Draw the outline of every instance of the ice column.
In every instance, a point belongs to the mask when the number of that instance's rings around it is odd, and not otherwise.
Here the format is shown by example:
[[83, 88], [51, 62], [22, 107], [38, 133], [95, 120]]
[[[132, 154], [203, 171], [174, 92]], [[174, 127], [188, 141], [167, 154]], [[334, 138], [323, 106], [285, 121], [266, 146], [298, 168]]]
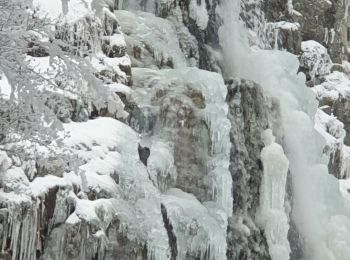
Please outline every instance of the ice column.
[[272, 260], [285, 260], [289, 259], [290, 248], [287, 236], [289, 227], [288, 220], [284, 206], [284, 201], [286, 193], [286, 185], [289, 162], [284, 153], [283, 149], [279, 144], [275, 143], [275, 139], [270, 128], [263, 133], [263, 138], [265, 146], [261, 152], [261, 157], [264, 168], [264, 174], [261, 187], [260, 206], [257, 217], [257, 221], [265, 231], [270, 253]]

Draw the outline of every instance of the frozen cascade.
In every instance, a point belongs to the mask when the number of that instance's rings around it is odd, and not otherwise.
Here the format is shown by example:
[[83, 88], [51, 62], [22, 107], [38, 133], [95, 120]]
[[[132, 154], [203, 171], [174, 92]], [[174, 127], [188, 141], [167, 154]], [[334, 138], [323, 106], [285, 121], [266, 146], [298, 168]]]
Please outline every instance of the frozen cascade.
[[[332, 176], [327, 174], [327, 160], [322, 155], [323, 141], [314, 128], [313, 118], [318, 105], [312, 92], [304, 86], [305, 78], [301, 75], [296, 75], [299, 63], [296, 57], [286, 52], [257, 50], [250, 50], [244, 28], [239, 19], [239, 6], [236, 1], [226, 1], [223, 4], [221, 11], [225, 24], [221, 27], [220, 36], [220, 41], [223, 48], [226, 66], [226, 74], [251, 79], [258, 83], [268, 92], [280, 102], [282, 117], [282, 125], [284, 133], [284, 141], [283, 146], [288, 159], [293, 181], [295, 210], [294, 217], [298, 230], [307, 241], [305, 248], [306, 259], [348, 259], [350, 244], [340, 242], [344, 231], [324, 229], [325, 226], [331, 226], [338, 220], [342, 218], [349, 219], [350, 215], [349, 208], [343, 206], [345, 202], [339, 191], [339, 182]], [[349, 232], [349, 225], [339, 223]], [[270, 68], [263, 71], [262, 68]]]
[[287, 237], [289, 226], [288, 219], [284, 205], [286, 193], [286, 185], [289, 162], [284, 153], [283, 149], [279, 144], [275, 143], [275, 138], [272, 133], [272, 130], [268, 129], [263, 134], [263, 139], [266, 147], [261, 152], [261, 156], [264, 168], [264, 173], [261, 190], [260, 201], [260, 212], [258, 213], [257, 220], [264, 229], [266, 233], [270, 253], [272, 260], [288, 260], [290, 251], [289, 244]]
[[[169, 223], [173, 228], [173, 232], [176, 239], [177, 259], [183, 259], [186, 254], [206, 259], [226, 259], [226, 241], [227, 217], [232, 214], [232, 197], [231, 192], [232, 182], [228, 167], [230, 150], [229, 133], [231, 126], [227, 118], [228, 108], [225, 102], [227, 91], [222, 78], [219, 74], [193, 68], [187, 68], [167, 70], [156, 70], [133, 68], [134, 84], [134, 98], [137, 103], [147, 107], [152, 106], [157, 118], [153, 131], [154, 133], [148, 141], [150, 146], [151, 154], [148, 160], [148, 169], [153, 183], [166, 195], [162, 195], [162, 203]], [[197, 161], [200, 156], [205, 156], [203, 171], [199, 171], [195, 166], [191, 172], [187, 170], [192, 168], [193, 160]], [[195, 159], [186, 159], [188, 151], [200, 155]], [[193, 178], [193, 182], [197, 183], [196, 187], [188, 186], [188, 178]], [[175, 185], [184, 189], [188, 193], [175, 189], [167, 190]], [[191, 226], [190, 231], [186, 231], [185, 226]], [[157, 95], [165, 97], [156, 99]], [[147, 134], [142, 139], [148, 139]], [[221, 231], [216, 234], [214, 230]], [[189, 132], [190, 140], [187, 134]], [[173, 168], [177, 165], [177, 169]]]
[[174, 165], [173, 150], [168, 144], [158, 141], [152, 142], [150, 158], [149, 156], [148, 161], [147, 167], [152, 181], [160, 190], [160, 191], [164, 191], [168, 188], [170, 183], [174, 183], [176, 180], [176, 169]]
[[[63, 93], [73, 103], [79, 98], [86, 98], [86, 116], [81, 121], [68, 117], [59, 118], [62, 124], [63, 149], [57, 148], [52, 156], [63, 160], [62, 165], [52, 165], [47, 159], [51, 152], [43, 147], [37, 148], [51, 168], [41, 169], [36, 158], [21, 163], [17, 157], [0, 151], [0, 202], [1, 258], [14, 260], [111, 259], [187, 260], [191, 259], [220, 260], [230, 259], [228, 252], [236, 248], [230, 236], [242, 237], [239, 259], [251, 259], [255, 252], [261, 259], [286, 260], [293, 250], [293, 241], [288, 239], [288, 232], [295, 224], [305, 243], [305, 260], [348, 260], [350, 253], [350, 204], [343, 199], [350, 184], [343, 180], [340, 193], [338, 180], [327, 174], [327, 158], [322, 151], [325, 136], [334, 144], [343, 137], [341, 123], [331, 124], [336, 119], [318, 112], [314, 93], [304, 86], [305, 77], [296, 74], [299, 63], [294, 55], [277, 51], [283, 31], [297, 32], [301, 27], [298, 23], [284, 22], [265, 24], [263, 0], [97, 0], [33, 0], [40, 15], [48, 16], [58, 22], [49, 30], [53, 41], [59, 41], [66, 57], [33, 57], [29, 55], [25, 58], [29, 68], [51, 80], [64, 73], [70, 65], [85, 61], [89, 71], [76, 76], [85, 89], [80, 93]], [[242, 169], [247, 171], [238, 183], [243, 185], [242, 200], [235, 200], [238, 210], [233, 209], [232, 187], [234, 152], [229, 138], [236, 133], [244, 149], [237, 149], [239, 156], [251, 159], [254, 163], [247, 162]], [[305, 63], [316, 56], [323, 56], [327, 51], [311, 42], [303, 42]], [[330, 65], [326, 57], [311, 70], [312, 77], [329, 73]], [[260, 50], [269, 44], [266, 26], [275, 32], [275, 50]], [[90, 90], [84, 76], [89, 73], [103, 83]], [[221, 24], [221, 17], [215, 15], [217, 10], [224, 20], [219, 33], [224, 56], [217, 49], [217, 29]], [[229, 78], [226, 85], [221, 74], [188, 67], [197, 65], [208, 70], [221, 71]], [[285, 0], [288, 15], [296, 15], [292, 0]], [[327, 42], [337, 41], [336, 30], [326, 31]], [[9, 83], [4, 73], [0, 92], [5, 94]], [[319, 118], [322, 137], [314, 129], [314, 117]], [[294, 184], [293, 205], [286, 182]], [[98, 104], [85, 95], [99, 96], [104, 93]], [[74, 90], [78, 82], [74, 78], [66, 82]], [[56, 93], [54, 89], [44, 84], [37, 87]], [[35, 40], [48, 46], [52, 43], [39, 37]], [[247, 19], [248, 29], [242, 26], [239, 18]], [[23, 145], [25, 151], [37, 145], [30, 143]], [[240, 234], [229, 234], [233, 229]], [[68, 108], [56, 103], [63, 110]], [[242, 89], [250, 88], [245, 94]]]
[[[180, 95], [181, 91], [186, 92], [191, 91], [195, 94], [200, 93], [204, 98], [206, 106], [198, 111], [199, 117], [206, 122], [210, 136], [210, 148], [208, 161], [206, 163], [206, 170], [208, 174], [209, 187], [212, 187], [212, 199], [217, 202], [218, 206], [224, 210], [229, 217], [232, 213], [232, 197], [231, 192], [232, 182], [228, 167], [230, 151], [229, 131], [231, 126], [226, 116], [228, 112], [228, 108], [225, 100], [227, 92], [223, 79], [219, 74], [205, 71], [194, 68], [188, 68], [156, 71], [154, 70], [134, 68], [133, 71], [135, 85], [139, 85], [143, 88], [147, 87], [151, 90], [146, 92], [142, 89], [136, 89], [135, 98], [138, 103], [149, 106], [154, 96], [161, 91], [164, 92], [175, 91], [176, 95]], [[166, 116], [162, 131], [166, 133], [165, 126], [174, 136], [174, 130], [180, 131], [184, 126], [179, 126], [178, 120], [185, 118], [187, 112], [184, 108], [180, 108], [176, 116], [176, 120], [172, 119], [173, 113]], [[150, 159], [151, 178], [154, 178], [155, 171], [166, 173], [171, 173], [171, 164], [172, 159], [165, 155], [169, 153], [169, 148], [165, 148], [163, 144], [160, 148], [164, 151], [163, 157], [169, 162], [165, 165], [160, 165], [154, 161], [153, 155]], [[161, 104], [167, 107], [169, 100], [163, 100]], [[168, 176], [174, 178], [174, 173]], [[159, 147], [156, 142], [154, 147]], [[182, 120], [182, 124], [186, 123]], [[176, 92], [174, 87], [176, 85]]]
[[[226, 235], [227, 219], [224, 213], [218, 218], [210, 213], [208, 209], [204, 206], [191, 194], [185, 193], [177, 189], [171, 189], [162, 196], [162, 202], [166, 208], [168, 216], [171, 221], [177, 240], [177, 250], [178, 254], [176, 259], [179, 260], [186, 259], [186, 256], [196, 259], [221, 260], [226, 259]], [[220, 213], [217, 209], [217, 214], [221, 214]]]

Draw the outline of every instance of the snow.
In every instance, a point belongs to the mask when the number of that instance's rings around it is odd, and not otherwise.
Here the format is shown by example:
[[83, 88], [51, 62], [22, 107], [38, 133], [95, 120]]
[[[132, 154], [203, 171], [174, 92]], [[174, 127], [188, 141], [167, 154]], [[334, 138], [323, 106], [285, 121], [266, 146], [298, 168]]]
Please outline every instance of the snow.
[[[38, 207], [40, 198], [44, 198], [49, 190], [56, 187], [61, 187], [70, 191], [68, 195], [64, 195], [64, 206], [67, 200], [73, 201], [76, 210], [66, 219], [66, 224], [75, 225], [84, 220], [101, 228], [95, 235], [99, 241], [105, 240], [104, 232], [116, 215], [121, 222], [121, 226], [126, 225], [128, 239], [147, 244], [149, 254], [159, 259], [168, 259], [168, 240], [160, 210], [159, 193], [149, 179], [146, 167], [139, 161], [137, 149], [138, 149], [139, 136], [128, 126], [112, 118], [100, 118], [82, 123], [73, 123], [64, 124], [64, 130], [61, 134], [65, 137], [64, 141], [66, 149], [57, 152], [67, 153], [67, 151], [78, 156], [77, 162], [81, 164], [74, 172], [63, 173], [61, 177], [50, 175], [36, 178], [30, 182], [21, 168], [13, 167], [7, 170], [5, 174], [1, 174], [1, 186], [7, 185], [8, 189], [13, 189], [17, 193], [0, 191], [1, 202], [13, 206], [9, 220], [13, 233], [8, 235], [13, 240], [11, 248], [17, 250], [17, 239], [37, 239], [28, 236], [36, 232], [38, 225], [37, 221], [39, 212]], [[24, 203], [28, 203], [28, 207], [32, 207], [35, 214], [26, 216], [19, 221], [20, 210]], [[20, 248], [23, 259], [36, 259], [26, 255], [34, 250], [23, 244]], [[6, 154], [2, 153], [2, 169], [6, 169], [11, 166], [10, 161]], [[88, 200], [86, 195], [92, 191], [98, 196], [95, 200]], [[81, 191], [77, 196], [73, 191], [73, 187], [78, 187]], [[61, 212], [57, 212], [55, 207], [55, 218], [60, 218]], [[38, 198], [38, 202], [33, 204], [31, 198]], [[119, 177], [117, 182], [115, 178], [116, 173]], [[58, 196], [55, 203], [59, 203]]]
[[189, 5], [189, 13], [190, 17], [194, 20], [199, 28], [199, 29], [204, 30], [205, 30], [208, 24], [209, 18], [206, 7], [206, 2], [204, 1], [190, 0]]
[[0, 149], [0, 172], [3, 172], [7, 170], [12, 164], [12, 163], [11, 159], [10, 159], [5, 151], [1, 151]]
[[[147, 242], [149, 260], [153, 257], [156, 259], [169, 259], [167, 253], [169, 244], [168, 243], [168, 238], [165, 230], [163, 227], [163, 222], [159, 207], [159, 202], [156, 200], [141, 199], [136, 203], [135, 207], [130, 206], [126, 201], [117, 199], [99, 199], [93, 201], [76, 199], [76, 205], [75, 212], [67, 219], [66, 223], [73, 225], [80, 222], [80, 218], [99, 226], [103, 229], [94, 235], [103, 234], [114, 217], [117, 216], [121, 222], [120, 227], [120, 232], [127, 232], [128, 239]], [[124, 227], [125, 231], [122, 230]]]
[[[56, 57], [36, 57], [26, 56], [26, 60], [28, 63], [28, 67], [38, 74], [42, 81], [36, 85], [37, 90], [58, 94], [70, 100], [77, 100], [80, 102], [87, 102], [89, 101], [98, 109], [107, 105], [108, 113], [115, 114], [120, 118], [128, 116], [124, 110], [124, 105], [118, 96], [114, 94], [108, 85], [103, 86], [96, 86], [95, 82], [90, 83], [78, 72], [71, 77], [64, 77], [68, 73], [72, 73], [71, 71], [67, 71], [69, 66], [76, 66], [75, 61], [70, 58], [66, 57], [64, 59]], [[113, 76], [117, 73], [119, 82], [120, 78], [125, 79], [127, 75], [120, 69], [119, 65], [130, 66], [130, 60], [127, 55], [119, 58], [110, 58], [105, 56], [102, 52], [98, 52], [87, 59], [95, 70], [99, 72], [109, 70]], [[65, 82], [59, 86], [59, 82]], [[119, 85], [123, 83], [115, 83]]]
[[105, 36], [104, 39], [107, 39], [110, 43], [111, 46], [115, 45], [118, 46], [126, 46], [126, 44], [123, 34], [114, 34], [110, 36]]
[[98, 72], [109, 71], [110, 71], [112, 75], [117, 74], [119, 78], [120, 77], [125, 79], [126, 77], [126, 73], [120, 69], [120, 65], [124, 66], [125, 67], [130, 67], [130, 60], [128, 56], [126, 55], [122, 57], [118, 57], [112, 58], [108, 57], [101, 52], [96, 52], [94, 55], [89, 58], [89, 60], [93, 68], [95, 68]]
[[320, 109], [318, 109], [315, 116], [315, 128], [322, 136], [325, 140], [326, 144], [324, 149], [325, 155], [326, 153], [329, 158], [331, 154], [334, 156], [338, 149], [340, 152], [340, 161], [338, 162], [340, 165], [340, 178], [349, 178], [350, 174], [350, 147], [344, 144], [344, 138], [346, 134], [344, 128], [344, 124], [337, 119], [334, 115], [329, 115], [324, 112]]
[[69, 137], [65, 139], [66, 144], [73, 147], [75, 145], [84, 144], [91, 149], [95, 146], [102, 146], [103, 149], [113, 148], [118, 149], [118, 147], [122, 147], [123, 151], [131, 155], [134, 154], [134, 158], [136, 156], [137, 152], [138, 135], [128, 126], [118, 121], [111, 118], [100, 118], [93, 120], [91, 120], [85, 123], [78, 123], [74, 122], [64, 125], [65, 131], [69, 133]]
[[296, 31], [300, 29], [300, 24], [298, 23], [294, 23], [283, 21], [278, 21], [280, 22], [268, 23], [267, 22], [267, 26], [272, 28], [275, 29], [279, 29], [292, 31]]
[[132, 93], [132, 89], [129, 87], [123, 84], [119, 83], [114, 83], [112, 84], [108, 84], [107, 87], [113, 92], [118, 92], [122, 93], [126, 95], [130, 95]]
[[[83, 190], [91, 190], [99, 194], [107, 194], [111, 197], [117, 198], [121, 198], [134, 201], [141, 197], [152, 197], [158, 194], [157, 190], [149, 179], [147, 170], [140, 161], [138, 155], [138, 150], [139, 136], [128, 126], [118, 121], [111, 118], [100, 118], [84, 123], [73, 123], [65, 124], [65, 131], [68, 133], [69, 137], [65, 139], [65, 144], [73, 149], [75, 153], [86, 163], [79, 167], [83, 180]], [[119, 178], [117, 184], [115, 178]]]
[[43, 0], [34, 0], [33, 3], [34, 7], [39, 10], [40, 17], [47, 17], [53, 20], [58, 20], [64, 17], [64, 21], [68, 23], [73, 23], [82, 18], [88, 15], [93, 15], [94, 13], [91, 7], [93, 0], [61, 0], [63, 1], [55, 0], [49, 0], [51, 1]]
[[342, 123], [333, 115], [329, 115], [324, 112], [320, 109], [318, 109], [315, 116], [315, 127], [321, 134], [326, 140], [327, 145], [331, 147], [335, 147], [337, 143], [342, 143], [346, 134], [343, 123]]
[[350, 79], [344, 73], [336, 71], [335, 71], [330, 74], [325, 76], [324, 81], [319, 85], [314, 86], [312, 89], [316, 95], [318, 100], [322, 100], [323, 99], [328, 98], [332, 100], [336, 100], [341, 98], [345, 98], [349, 96], [350, 94]]
[[56, 87], [55, 79], [59, 79], [60, 76], [65, 73], [67, 66], [66, 62], [62, 59], [58, 58], [57, 56], [52, 58], [48, 56], [49, 57], [38, 57], [26, 56], [26, 62], [28, 62], [28, 67], [43, 78], [44, 82], [37, 86], [37, 89], [41, 91], [48, 91], [57, 93], [72, 99], [77, 99], [79, 94], [77, 86], [77, 82], [74, 83], [74, 86], [72, 86], [71, 82], [67, 81], [64, 89]]
[[339, 160], [340, 168], [339, 178], [348, 178], [350, 173], [350, 148], [344, 144], [344, 138], [346, 134], [343, 123], [338, 120], [335, 116], [326, 114], [320, 109], [318, 109], [315, 118], [315, 128], [322, 136], [325, 140], [326, 144], [324, 150], [324, 152], [329, 158], [332, 154], [334, 159], [335, 154], [340, 151], [340, 156]]
[[329, 56], [326, 48], [319, 43], [312, 40], [302, 42], [301, 48], [303, 52], [300, 59], [300, 63], [301, 67], [309, 68], [309, 73], [313, 81], [317, 76], [323, 76], [329, 74], [332, 64], [332, 62]]
[[0, 98], [6, 99], [9, 100], [11, 96], [12, 90], [12, 88], [5, 74], [4, 73], [0, 73]]

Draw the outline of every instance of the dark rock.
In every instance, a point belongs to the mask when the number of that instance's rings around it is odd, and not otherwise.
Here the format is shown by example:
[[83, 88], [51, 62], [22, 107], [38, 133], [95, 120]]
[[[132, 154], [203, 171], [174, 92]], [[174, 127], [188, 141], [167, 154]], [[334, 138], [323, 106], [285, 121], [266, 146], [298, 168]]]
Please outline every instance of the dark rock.
[[[211, 71], [221, 72], [220, 65], [215, 57], [214, 58], [213, 50], [220, 50], [218, 33], [219, 29], [222, 24], [222, 20], [218, 14], [216, 10], [217, 6], [220, 4], [220, 0], [207, 1], [205, 0], [197, 0], [198, 3], [205, 1], [206, 6], [209, 18], [208, 25], [204, 30], [198, 27], [197, 23], [190, 16], [190, 11], [189, 9], [190, 1], [186, 0], [174, 0], [172, 4], [163, 6], [162, 5], [159, 12], [162, 18], [168, 17], [171, 13], [173, 8], [177, 5], [179, 6], [182, 12], [182, 17], [184, 25], [188, 28], [189, 32], [196, 38], [198, 45], [198, 55], [196, 55], [199, 59], [199, 68]], [[183, 45], [180, 38], [180, 45]]]
[[[347, 15], [342, 1], [338, 0], [325, 1], [311, 0], [293, 0], [294, 9], [298, 11], [302, 14], [302, 37], [303, 41], [310, 40], [314, 40], [325, 44], [328, 49], [333, 62], [340, 63], [343, 59], [347, 59], [347, 32], [345, 15]], [[334, 32], [334, 39], [332, 40], [332, 29]], [[328, 32], [325, 32], [325, 28], [327, 28]], [[344, 48], [345, 53], [342, 52]], [[328, 40], [325, 40], [327, 36]]]
[[342, 159], [342, 150], [340, 149], [336, 149], [335, 152], [330, 154], [330, 156], [328, 166], [328, 172], [334, 176], [339, 179], [342, 179], [347, 176], [343, 176], [342, 171], [342, 164], [343, 166]]
[[146, 166], [147, 166], [147, 161], [150, 155], [150, 149], [147, 147], [142, 147], [139, 143], [138, 150], [139, 156], [142, 163]]
[[30, 43], [29, 42], [28, 47], [27, 55], [34, 57], [46, 57], [50, 56], [48, 49], [40, 45], [36, 45], [35, 43]]
[[339, 72], [346, 73], [346, 68], [343, 68], [345, 67], [341, 64], [340, 64], [334, 63], [336, 64], [333, 64], [331, 68], [331, 72], [337, 71]]
[[[262, 134], [265, 129], [269, 128], [273, 129], [273, 122], [270, 117], [278, 112], [278, 106], [272, 105], [272, 101], [264, 96], [262, 88], [253, 82], [237, 79], [229, 80], [227, 100], [229, 107], [229, 118], [232, 126], [230, 134], [230, 138], [232, 144], [229, 168], [233, 179], [233, 217], [229, 219], [227, 238], [228, 247], [227, 252], [228, 259], [239, 260], [257, 260], [270, 259], [266, 238], [263, 232], [254, 221], [259, 204], [260, 188], [263, 175], [263, 167], [260, 158], [260, 153], [264, 146], [262, 138]], [[249, 230], [249, 234], [241, 230], [242, 225], [246, 226]]]
[[175, 233], [174, 233], [172, 224], [171, 224], [167, 215], [166, 207], [162, 204], [161, 205], [161, 211], [165, 228], [167, 232], [169, 240], [169, 247], [171, 252], [171, 256], [170, 260], [176, 260], [177, 254], [177, 239]]
[[102, 45], [102, 50], [103, 52], [107, 57], [114, 58], [122, 57], [126, 55], [126, 46], [111, 45], [110, 41], [105, 39]]

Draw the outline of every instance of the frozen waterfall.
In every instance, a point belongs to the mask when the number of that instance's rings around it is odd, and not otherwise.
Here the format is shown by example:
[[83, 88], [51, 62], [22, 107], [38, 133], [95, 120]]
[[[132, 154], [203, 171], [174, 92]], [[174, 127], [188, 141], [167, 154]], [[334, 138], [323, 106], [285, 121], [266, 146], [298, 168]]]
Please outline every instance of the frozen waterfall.
[[[276, 147], [280, 152], [274, 156], [268, 156], [272, 151], [267, 151], [271, 145], [266, 147], [263, 156], [263, 164], [267, 166], [264, 178], [270, 175], [274, 185], [285, 185], [286, 165], [289, 160], [289, 169], [292, 175], [295, 210], [293, 215], [299, 232], [305, 239], [305, 258], [319, 260], [340, 259], [345, 260], [349, 258], [350, 246], [343, 234], [350, 232], [350, 211], [340, 193], [338, 181], [327, 172], [327, 161], [323, 156], [322, 149], [324, 141], [315, 130], [313, 120], [317, 107], [314, 95], [304, 84], [305, 80], [304, 76], [297, 73], [299, 62], [295, 56], [286, 52], [270, 50], [249, 49], [246, 29], [239, 19], [240, 7], [238, 1], [225, 0], [221, 9], [225, 24], [220, 28], [220, 42], [224, 52], [226, 68], [225, 74], [253, 80], [261, 85], [272, 96], [278, 99], [281, 107], [284, 140], [281, 146]], [[286, 211], [276, 208], [268, 218], [269, 222], [262, 223], [268, 238], [269, 245], [279, 236], [279, 243], [285, 244], [284, 253], [278, 254], [274, 252], [274, 246], [270, 248], [270, 253], [274, 260], [289, 259], [289, 246], [282, 241], [287, 241], [285, 229], [288, 225]], [[262, 201], [263, 205], [271, 201], [278, 201], [279, 206], [285, 199], [285, 192], [275, 192], [269, 194], [270, 198]], [[260, 218], [266, 218], [263, 206]], [[284, 166], [279, 171], [276, 165]], [[268, 187], [263, 186], [263, 193]], [[339, 225], [343, 228], [335, 228]], [[278, 188], [283, 190], [283, 186]], [[270, 208], [274, 208], [273, 203]], [[279, 183], [275, 182], [279, 179]]]
[[[350, 176], [350, 152], [350, 62], [341, 64], [346, 33], [344, 10], [348, 12], [348, 1], [322, 0], [318, 10], [306, 10], [309, 5], [300, 0], [13, 0], [0, 2], [0, 14], [8, 15], [8, 20], [0, 19], [0, 159], [0, 259], [25, 260], [112, 260], [350, 260], [350, 179], [338, 180]], [[300, 20], [310, 14], [327, 13], [336, 1], [338, 6], [333, 18], [341, 23], [342, 33], [332, 24], [318, 26], [321, 41], [316, 36], [302, 43], [305, 26]]]

